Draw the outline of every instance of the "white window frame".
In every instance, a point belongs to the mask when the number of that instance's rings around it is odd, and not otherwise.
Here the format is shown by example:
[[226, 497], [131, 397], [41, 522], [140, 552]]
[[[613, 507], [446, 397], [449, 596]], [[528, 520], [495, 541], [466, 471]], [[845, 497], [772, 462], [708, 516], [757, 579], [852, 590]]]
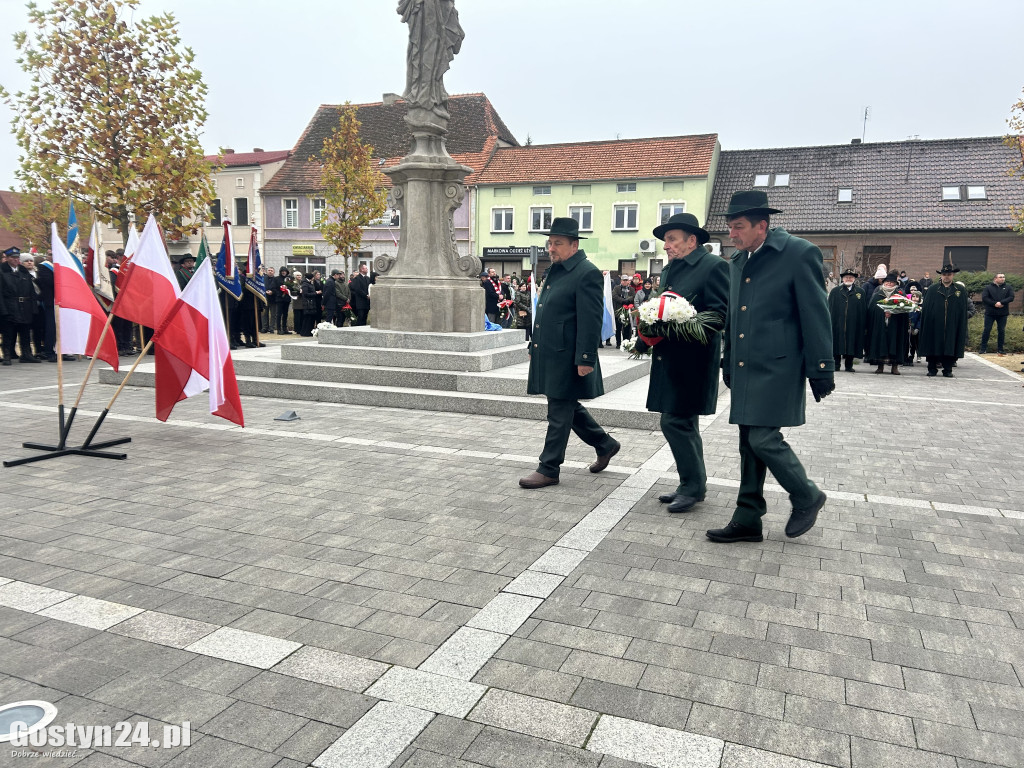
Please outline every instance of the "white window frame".
[[537, 185], [532, 187], [532, 191], [534, 196], [550, 196], [552, 193], [551, 185]]
[[[775, 174], [772, 180], [772, 186], [777, 187], [790, 187], [790, 182], [791, 174], [787, 172], [788, 173], [779, 173]], [[784, 177], [785, 181], [784, 183], [780, 182], [780, 177]]]
[[238, 224], [238, 213], [237, 200], [246, 200], [246, 216], [247, 222], [244, 226], [250, 226], [252, 222], [252, 210], [247, 197], [236, 197], [232, 199], [233, 205], [232, 213], [234, 216], [232, 220], [232, 224]]
[[[666, 206], [681, 207], [681, 210], [677, 213], [686, 213], [686, 200], [664, 200], [659, 202], [658, 207], [658, 223], [660, 224], [667, 220], [663, 215], [663, 210]], [[670, 213], [670, 216], [675, 214]]]
[[625, 193], [636, 192], [636, 182], [618, 182], [616, 185], [616, 192], [622, 194], [620, 193]]
[[244, 189], [245, 183], [244, 177], [236, 177], [235, 182], [235, 189]]
[[[515, 208], [511, 206], [493, 206], [490, 210], [490, 232], [493, 234], [505, 234], [514, 232]], [[507, 222], [509, 226], [507, 229], [494, 229], [495, 219], [495, 212], [499, 210], [510, 212], [511, 216], [509, 217]]]
[[837, 203], [849, 203], [853, 201], [853, 188], [843, 187], [838, 188], [837, 199]]
[[[611, 227], [612, 231], [618, 231], [623, 232], [639, 230], [639, 203], [631, 201], [615, 202], [612, 207]], [[616, 227], [616, 213], [619, 208], [631, 208], [635, 209], [636, 213], [635, 222], [635, 226]], [[624, 219], [624, 223], [628, 223], [628, 213]]]
[[530, 206], [529, 228], [528, 232], [541, 232], [547, 229], [550, 229], [550, 224], [546, 227], [543, 226], [543, 213], [541, 217], [541, 228], [534, 228], [534, 211], [548, 211], [552, 220], [554, 217], [554, 210], [552, 206], [548, 205], [549, 206]]
[[769, 187], [771, 178], [771, 174], [765, 173], [755, 173], [752, 186], [756, 188], [759, 187]]
[[[593, 205], [589, 203], [574, 203], [567, 206], [567, 215], [569, 218], [573, 218], [572, 213], [573, 209], [581, 209], [581, 217], [579, 221], [579, 231], [584, 232], [593, 232]], [[589, 227], [585, 227], [582, 220], [582, 209], [585, 209], [590, 214], [591, 220]]]
[[[311, 227], [315, 229], [319, 227], [319, 222], [317, 219], [317, 213], [320, 212], [320, 221], [326, 216], [326, 202], [325, 198], [312, 197], [314, 198], [310, 198], [310, 219]], [[318, 208], [317, 203], [318, 201], [324, 204]]]
[[[966, 185], [966, 200], [987, 200], [987, 193], [985, 185]], [[980, 196], [971, 192], [974, 190], [980, 190]]]
[[[963, 197], [962, 191], [960, 185], [942, 185], [941, 190], [941, 197], [942, 201], [961, 201]], [[955, 196], [953, 196], [953, 192], [955, 192]]]
[[[282, 198], [282, 228], [293, 228], [297, 229], [299, 224], [299, 213], [298, 198]], [[288, 215], [290, 210], [294, 210], [294, 223], [289, 224], [289, 217]], [[290, 203], [294, 203], [294, 208], [289, 209], [288, 204]]]

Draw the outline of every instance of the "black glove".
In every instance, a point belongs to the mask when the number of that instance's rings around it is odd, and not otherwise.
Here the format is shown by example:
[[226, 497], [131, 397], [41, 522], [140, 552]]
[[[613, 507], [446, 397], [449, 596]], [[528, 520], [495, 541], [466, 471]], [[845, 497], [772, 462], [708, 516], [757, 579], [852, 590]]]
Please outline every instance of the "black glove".
[[834, 376], [827, 378], [816, 378], [810, 379], [810, 384], [815, 401], [819, 402], [833, 391], [835, 388]]
[[638, 354], [645, 354], [649, 348], [648, 344], [638, 337], [636, 341], [635, 348], [635, 352]]
[[724, 383], [727, 388], [731, 389], [731, 374], [723, 372], [722, 377]]

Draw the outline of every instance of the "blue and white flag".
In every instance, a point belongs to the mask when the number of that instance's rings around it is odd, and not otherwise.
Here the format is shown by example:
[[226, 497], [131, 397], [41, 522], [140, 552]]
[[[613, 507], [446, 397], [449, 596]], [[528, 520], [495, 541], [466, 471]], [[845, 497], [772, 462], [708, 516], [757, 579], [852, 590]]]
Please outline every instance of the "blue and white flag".
[[601, 340], [607, 340], [615, 336], [615, 326], [611, 291], [610, 276], [606, 270], [603, 274], [604, 311]]
[[248, 254], [245, 281], [245, 287], [253, 293], [259, 301], [267, 304], [266, 288], [261, 257], [258, 245], [257, 231], [256, 227], [252, 225]]
[[68, 224], [66, 236], [66, 247], [79, 271], [85, 279], [85, 271], [81, 261], [79, 252], [80, 248], [78, 224], [73, 202], [69, 200], [69, 205]]
[[242, 283], [235, 263], [231, 238], [231, 224], [226, 219], [223, 223], [224, 233], [220, 250], [218, 254], [214, 272], [218, 283], [222, 289], [237, 300], [241, 300], [243, 289]]

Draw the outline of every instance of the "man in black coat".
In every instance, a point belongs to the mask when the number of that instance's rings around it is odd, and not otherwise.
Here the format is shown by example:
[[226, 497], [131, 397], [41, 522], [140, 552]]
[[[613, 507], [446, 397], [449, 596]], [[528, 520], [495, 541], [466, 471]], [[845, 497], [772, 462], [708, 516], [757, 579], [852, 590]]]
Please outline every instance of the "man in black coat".
[[336, 282], [344, 279], [342, 271], [334, 268], [325, 282], [324, 280], [322, 298], [323, 316], [326, 321], [333, 323], [338, 310], [338, 306], [336, 290]]
[[485, 314], [488, 320], [492, 322], [497, 322], [501, 297], [497, 282], [487, 271], [480, 274], [481, 285], [485, 292]]
[[621, 348], [622, 338], [629, 340], [632, 336], [632, 325], [628, 318], [624, 323], [619, 313], [623, 307], [633, 305], [635, 296], [635, 290], [630, 283], [630, 276], [623, 273], [620, 277], [620, 284], [612, 289], [612, 299], [616, 331], [616, 348]]
[[986, 354], [989, 339], [993, 323], [997, 325], [997, 355], [1005, 356], [1004, 344], [1005, 338], [1005, 329], [1009, 312], [1009, 305], [1014, 299], [1014, 289], [1005, 283], [1005, 274], [1000, 273], [996, 275], [992, 283], [986, 286], [982, 294], [982, 301], [985, 311], [983, 329], [979, 349], [979, 354]]
[[840, 371], [840, 361], [844, 360], [846, 372], [854, 372], [853, 359], [863, 355], [866, 317], [868, 303], [862, 288], [856, 284], [858, 273], [848, 267], [840, 275], [842, 282], [829, 293], [828, 302], [832, 325], [833, 351], [835, 370]]
[[15, 344], [16, 338], [20, 351], [20, 361], [26, 363], [36, 363], [41, 362], [33, 356], [30, 341], [32, 323], [37, 310], [38, 302], [34, 283], [30, 273], [21, 265], [20, 248], [12, 247], [3, 252], [6, 257], [6, 262], [0, 266], [0, 323], [3, 335], [3, 365], [10, 365], [15, 356]]
[[952, 368], [958, 358], [963, 357], [966, 341], [969, 298], [966, 289], [954, 281], [954, 274], [961, 270], [948, 263], [939, 271], [940, 282], [932, 285], [925, 293], [921, 311], [921, 328], [919, 346], [919, 353], [927, 359], [929, 377], [936, 377], [940, 364], [945, 378], [953, 378]]
[[371, 305], [370, 298], [370, 285], [374, 284], [377, 274], [375, 273], [370, 274], [366, 264], [360, 264], [359, 273], [350, 283], [351, 295], [351, 307], [356, 316], [353, 326], [367, 326], [367, 320]]

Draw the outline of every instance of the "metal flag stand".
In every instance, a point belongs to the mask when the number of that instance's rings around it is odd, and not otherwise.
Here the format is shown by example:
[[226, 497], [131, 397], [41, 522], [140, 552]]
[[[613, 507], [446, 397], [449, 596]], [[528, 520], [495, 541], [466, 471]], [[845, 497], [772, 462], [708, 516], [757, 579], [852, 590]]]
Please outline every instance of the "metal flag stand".
[[[56, 304], [55, 308], [58, 385], [59, 440], [57, 445], [49, 445], [32, 442], [24, 442], [22, 446], [28, 449], [41, 451], [44, 453], [18, 459], [3, 461], [3, 467], [12, 467], [34, 462], [71, 455], [122, 460], [127, 459], [127, 454], [107, 452], [100, 449], [132, 441], [130, 437], [103, 442], [90, 446], [91, 439], [98, 427], [98, 423], [84, 444], [77, 447], [67, 447], [66, 440], [77, 405], [72, 410], [70, 418], [65, 422], [63, 390], [63, 358], [61, 347], [60, 305]], [[89, 372], [93, 368], [91, 362]], [[102, 343], [102, 337], [97, 347]]]

